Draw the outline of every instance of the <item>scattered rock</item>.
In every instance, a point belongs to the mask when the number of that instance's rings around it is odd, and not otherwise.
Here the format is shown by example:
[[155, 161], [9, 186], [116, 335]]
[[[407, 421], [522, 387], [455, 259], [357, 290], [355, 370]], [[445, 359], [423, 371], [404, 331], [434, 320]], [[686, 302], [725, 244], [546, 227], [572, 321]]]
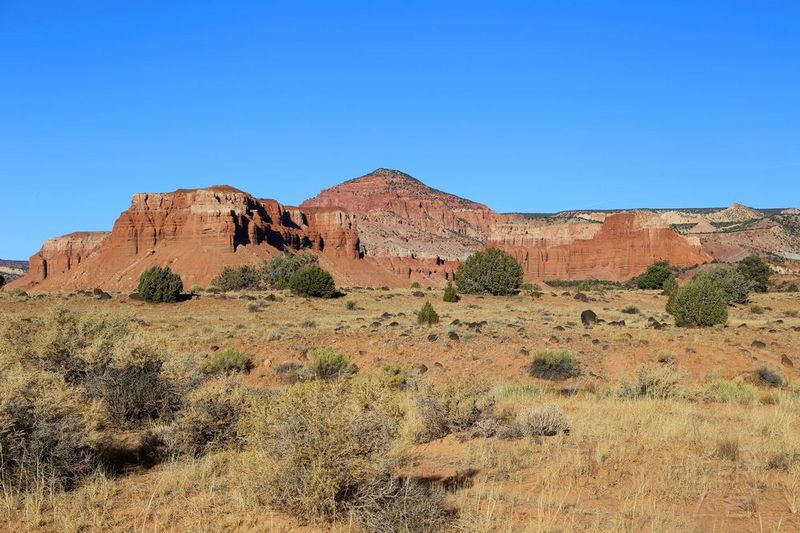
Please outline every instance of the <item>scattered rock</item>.
[[460, 339], [459, 335], [456, 332], [452, 331], [448, 333], [448, 339], [455, 341], [459, 341]]
[[589, 302], [589, 298], [586, 294], [579, 292], [574, 295], [574, 299], [582, 302], [587, 303]]
[[751, 344], [752, 347], [761, 349], [766, 348], [766, 343], [763, 342], [758, 340], [754, 340]]
[[794, 364], [791, 358], [785, 354], [782, 354], [781, 359], [781, 363], [786, 366], [789, 367], [793, 368]]
[[427, 338], [428, 341], [433, 342], [439, 339], [437, 334], [429, 334]]
[[598, 319], [597, 315], [591, 310], [584, 310], [581, 314], [581, 321], [584, 327], [589, 327], [597, 323]]

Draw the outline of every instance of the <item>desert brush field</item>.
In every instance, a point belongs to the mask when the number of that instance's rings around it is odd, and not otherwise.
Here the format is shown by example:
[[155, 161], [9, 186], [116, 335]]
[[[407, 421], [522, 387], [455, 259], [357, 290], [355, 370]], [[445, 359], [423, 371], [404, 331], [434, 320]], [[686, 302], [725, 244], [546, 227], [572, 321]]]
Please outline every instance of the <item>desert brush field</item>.
[[[12, 444], [15, 431], [27, 431], [34, 443], [23, 449], [4, 447], [0, 518], [3, 530], [92, 531], [732, 531], [800, 531], [800, 303], [796, 293], [752, 294], [750, 303], [731, 307], [727, 325], [708, 328], [677, 328], [664, 310], [666, 299], [660, 292], [600, 287], [577, 295], [574, 288], [546, 288], [540, 292], [510, 296], [462, 296], [459, 302], [443, 303], [440, 289], [350, 289], [337, 299], [307, 299], [276, 290], [215, 293], [199, 290], [189, 300], [174, 304], [150, 304], [122, 294], [0, 292], [0, 361], [4, 381], [0, 396], [0, 440]], [[439, 320], [419, 325], [416, 314], [429, 301]], [[600, 322], [583, 326], [580, 313], [592, 309]]]

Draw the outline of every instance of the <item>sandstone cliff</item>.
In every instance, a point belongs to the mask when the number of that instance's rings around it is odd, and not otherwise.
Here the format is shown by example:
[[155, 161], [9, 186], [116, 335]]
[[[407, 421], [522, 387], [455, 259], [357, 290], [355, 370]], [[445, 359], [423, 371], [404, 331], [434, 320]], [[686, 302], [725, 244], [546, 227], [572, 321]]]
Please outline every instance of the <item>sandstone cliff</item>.
[[77, 233], [50, 240], [31, 259], [31, 270], [14, 284], [36, 290], [55, 290], [99, 287], [108, 290], [129, 290], [135, 287], [140, 273], [152, 265], [168, 265], [182, 276], [185, 286], [207, 286], [225, 265], [254, 264], [282, 251], [309, 250], [319, 254], [322, 265], [344, 286], [385, 286], [406, 287], [415, 280], [425, 285], [440, 286], [452, 278], [461, 260], [488, 245], [503, 248], [519, 258], [529, 280], [596, 278], [622, 281], [641, 272], [651, 263], [662, 258], [684, 267], [712, 259], [695, 236], [678, 234], [660, 215], [647, 211], [615, 213], [599, 212], [574, 212], [550, 216], [501, 215], [486, 206], [430, 188], [403, 172], [379, 169], [364, 176], [344, 182], [293, 208], [226, 186], [133, 195], [130, 208], [121, 214], [110, 233]]

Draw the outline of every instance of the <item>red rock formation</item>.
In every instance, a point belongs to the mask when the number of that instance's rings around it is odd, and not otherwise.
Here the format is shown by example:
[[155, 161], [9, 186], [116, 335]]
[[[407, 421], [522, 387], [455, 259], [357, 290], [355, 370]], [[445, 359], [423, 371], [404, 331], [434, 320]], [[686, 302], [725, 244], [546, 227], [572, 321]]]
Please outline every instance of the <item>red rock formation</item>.
[[295, 208], [287, 208], [272, 200], [259, 200], [243, 192], [224, 185], [207, 189], [179, 190], [172, 193], [134, 195], [131, 207], [118, 218], [111, 233], [99, 235], [90, 240], [85, 234], [77, 234], [48, 241], [40, 252], [31, 258], [32, 271], [16, 283], [21, 287], [49, 290], [100, 287], [107, 290], [128, 290], [135, 287], [141, 272], [153, 265], [169, 265], [182, 276], [185, 285], [208, 285], [224, 266], [257, 262], [283, 250], [309, 249], [325, 255], [356, 260], [359, 256], [358, 234], [354, 231], [349, 216], [336, 209], [318, 209], [304, 213]]
[[129, 290], [135, 287], [141, 272], [153, 265], [168, 265], [182, 276], [185, 286], [206, 285], [227, 265], [254, 264], [281, 251], [311, 250], [319, 254], [322, 265], [330, 270], [339, 284], [347, 286], [381, 286], [408, 287], [413, 281], [439, 287], [452, 278], [461, 260], [487, 245], [504, 248], [519, 258], [529, 279], [626, 279], [643, 271], [652, 262], [665, 258], [677, 265], [692, 265], [709, 259], [694, 237], [680, 236], [660, 218], [652, 213], [627, 213], [611, 215], [540, 218], [498, 214], [483, 205], [432, 189], [401, 172], [381, 169], [327, 190], [297, 208], [284, 206], [273, 200], [260, 199], [228, 186], [134, 195], [130, 208], [121, 214], [110, 233], [75, 234], [48, 241], [32, 259], [30, 273], [13, 283], [26, 288], [53, 290], [101, 287], [106, 290]]
[[664, 223], [657, 215], [645, 212], [624, 212], [607, 216], [603, 223], [577, 223], [542, 226], [532, 226], [523, 235], [525, 225], [498, 226], [487, 242], [487, 246], [494, 246], [504, 249], [516, 257], [522, 265], [527, 279], [537, 280], [568, 279], [598, 279], [623, 281], [641, 273], [653, 262], [665, 259], [678, 266], [688, 266], [707, 262], [712, 258], [705, 252], [696, 238], [681, 236]]
[[54, 277], [64, 273], [77, 266], [97, 248], [108, 236], [109, 232], [77, 232], [46, 241], [39, 252], [29, 259], [29, 270], [26, 277], [35, 282], [39, 282], [49, 277]]
[[481, 247], [491, 227], [501, 217], [487, 206], [430, 188], [411, 176], [394, 170], [379, 169], [367, 175], [353, 179], [323, 191], [317, 196], [302, 203], [301, 209], [316, 207], [335, 207], [357, 215], [362, 254], [373, 257], [406, 257], [414, 259], [429, 259], [462, 260]]

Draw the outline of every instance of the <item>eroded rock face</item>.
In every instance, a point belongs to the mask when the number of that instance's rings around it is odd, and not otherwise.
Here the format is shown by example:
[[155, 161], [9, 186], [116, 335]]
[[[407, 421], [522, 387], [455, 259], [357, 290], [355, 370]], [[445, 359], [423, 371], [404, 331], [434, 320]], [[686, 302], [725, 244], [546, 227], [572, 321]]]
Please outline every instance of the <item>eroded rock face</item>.
[[414, 259], [462, 260], [481, 247], [492, 226], [501, 216], [484, 205], [433, 189], [407, 174], [395, 170], [380, 169], [325, 190], [315, 197], [302, 203], [301, 208], [334, 207], [357, 215], [362, 254], [372, 257], [404, 257]]
[[319, 254], [321, 265], [331, 272], [339, 285], [408, 287], [414, 280], [424, 285], [441, 286], [452, 279], [461, 261], [488, 245], [508, 250], [521, 262], [528, 280], [573, 279], [625, 280], [644, 271], [652, 262], [666, 258], [674, 265], [687, 266], [711, 260], [695, 236], [678, 234], [663, 218], [651, 212], [569, 214], [550, 217], [530, 217], [498, 214], [484, 205], [438, 191], [401, 172], [381, 169], [326, 190], [295, 208], [226, 186], [133, 195], [130, 208], [121, 214], [110, 233], [78, 233], [50, 240], [31, 259], [30, 273], [14, 283], [23, 288], [43, 290], [67, 290], [99, 287], [104, 290], [129, 290], [136, 287], [140, 273], [154, 265], [169, 266], [181, 275], [185, 286], [206, 285], [226, 266], [255, 264], [282, 251], [309, 250]]
[[48, 241], [39, 253], [31, 258], [31, 272], [19, 282], [20, 286], [48, 290], [100, 287], [106, 290], [129, 290], [135, 287], [141, 272], [154, 265], [167, 265], [180, 274], [187, 288], [194, 284], [205, 286], [226, 266], [258, 262], [279, 252], [305, 249], [343, 259], [359, 259], [359, 241], [351, 217], [337, 209], [301, 210], [284, 206], [273, 200], [261, 200], [231, 187], [219, 186], [206, 189], [180, 190], [170, 193], [133, 195], [131, 207], [120, 215], [109, 234], [75, 234]]
[[548, 225], [539, 225], [518, 220], [496, 226], [487, 241], [487, 245], [502, 248], [516, 257], [523, 267], [526, 278], [543, 280], [562, 279], [598, 279], [623, 281], [641, 273], [653, 262], [665, 259], [678, 266], [689, 266], [711, 261], [710, 255], [704, 251], [697, 238], [680, 235], [663, 222], [659, 216], [648, 212], [623, 212], [606, 216], [602, 223], [591, 222]]
[[24, 277], [34, 282], [40, 282], [49, 277], [56, 277], [76, 267], [94, 251], [108, 236], [109, 232], [79, 232], [47, 240], [39, 252], [30, 258], [28, 274]]

